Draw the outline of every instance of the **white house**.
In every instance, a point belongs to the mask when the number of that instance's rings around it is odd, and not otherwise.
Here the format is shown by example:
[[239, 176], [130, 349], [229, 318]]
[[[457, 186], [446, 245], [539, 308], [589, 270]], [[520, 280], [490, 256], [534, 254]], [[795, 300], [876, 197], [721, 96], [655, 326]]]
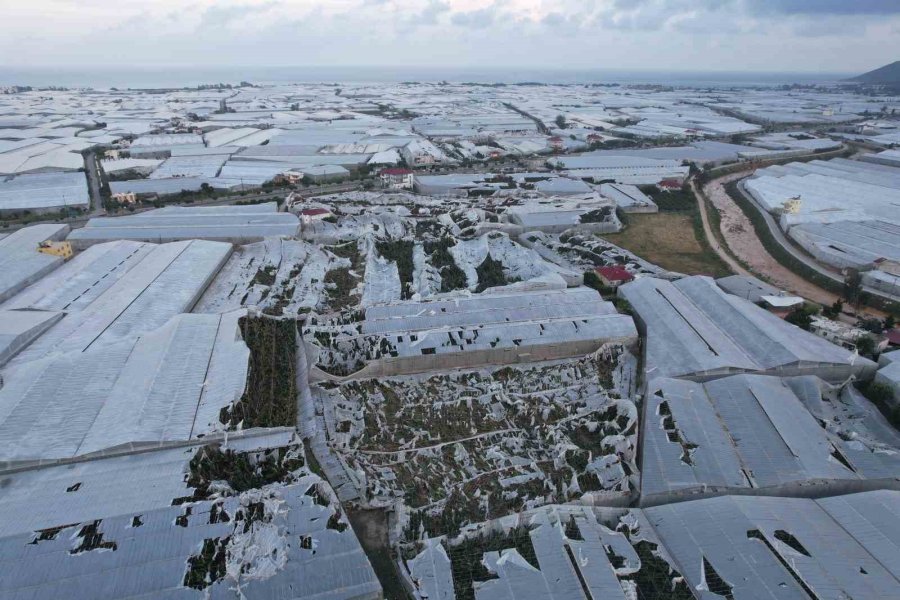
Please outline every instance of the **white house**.
[[382, 187], [390, 189], [413, 189], [414, 181], [414, 175], [412, 169], [400, 168], [388, 168], [382, 170], [379, 174]]

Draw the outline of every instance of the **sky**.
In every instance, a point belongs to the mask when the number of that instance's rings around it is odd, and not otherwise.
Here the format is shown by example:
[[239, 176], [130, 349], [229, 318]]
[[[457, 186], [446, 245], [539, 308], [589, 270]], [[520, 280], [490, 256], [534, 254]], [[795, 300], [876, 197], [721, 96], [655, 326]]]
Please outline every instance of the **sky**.
[[900, 59], [900, 0], [0, 0], [0, 67], [87, 67], [91, 68], [225, 66], [401, 66], [506, 67], [553, 69], [590, 69], [860, 73]]

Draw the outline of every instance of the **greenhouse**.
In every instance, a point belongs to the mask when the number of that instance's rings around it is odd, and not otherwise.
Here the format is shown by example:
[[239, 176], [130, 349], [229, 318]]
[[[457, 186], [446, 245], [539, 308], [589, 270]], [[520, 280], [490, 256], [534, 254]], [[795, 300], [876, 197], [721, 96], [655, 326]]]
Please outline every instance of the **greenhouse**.
[[642, 278], [619, 288], [619, 295], [630, 303], [635, 310], [637, 323], [646, 338], [646, 365], [648, 377], [681, 377], [704, 380], [740, 373], [760, 373], [783, 376], [814, 375], [831, 382], [845, 381], [851, 375], [866, 379], [874, 375], [875, 363], [790, 324], [748, 301], [725, 293], [709, 277], [695, 276], [671, 282], [653, 278]]

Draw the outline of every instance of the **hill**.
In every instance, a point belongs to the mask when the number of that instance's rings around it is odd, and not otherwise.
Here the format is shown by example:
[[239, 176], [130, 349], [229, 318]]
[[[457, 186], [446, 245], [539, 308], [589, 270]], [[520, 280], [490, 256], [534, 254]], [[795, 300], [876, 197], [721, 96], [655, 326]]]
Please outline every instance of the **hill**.
[[896, 61], [890, 64], [850, 79], [852, 81], [869, 84], [900, 84], [900, 61]]

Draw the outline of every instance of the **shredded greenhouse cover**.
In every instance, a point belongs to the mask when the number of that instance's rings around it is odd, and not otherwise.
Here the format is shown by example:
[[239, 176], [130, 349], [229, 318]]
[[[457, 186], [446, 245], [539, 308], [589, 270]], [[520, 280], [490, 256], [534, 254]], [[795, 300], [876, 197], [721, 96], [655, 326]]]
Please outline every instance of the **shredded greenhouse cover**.
[[221, 482], [225, 482], [232, 493], [238, 493], [257, 488], [273, 483], [286, 483], [292, 479], [296, 471], [305, 465], [302, 448], [296, 447], [273, 448], [261, 451], [236, 452], [230, 449], [222, 450], [219, 445], [207, 445], [198, 450], [190, 462], [187, 484], [195, 490], [190, 500], [199, 500], [211, 497], [214, 493], [222, 494]]

